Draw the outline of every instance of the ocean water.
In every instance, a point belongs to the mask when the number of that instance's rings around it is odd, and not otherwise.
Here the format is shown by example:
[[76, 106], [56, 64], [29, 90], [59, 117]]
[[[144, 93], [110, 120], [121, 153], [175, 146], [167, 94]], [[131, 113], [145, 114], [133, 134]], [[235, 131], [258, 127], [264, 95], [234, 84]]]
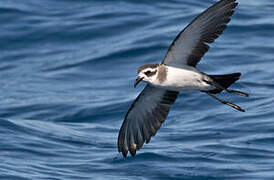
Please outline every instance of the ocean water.
[[124, 117], [130, 105], [144, 86], [144, 83], [134, 90], [133, 84], [137, 74], [137, 67], [147, 63], [156, 63], [162, 60], [169, 45], [177, 34], [181, 30], [196, 16], [217, 1], [209, 0], [172, 0], [168, 1], [122, 0], [112, 1], [99, 0], [1, 0], [0, 5], [0, 143], [0, 180], [76, 180], [103, 179], [144, 179], [229, 180], [233, 179], [244, 180], [274, 180], [274, 79], [274, 0], [238, 0], [240, 4], [236, 11], [228, 28], [212, 47], [200, 63], [198, 69], [210, 74], [218, 74], [242, 72], [242, 78], [232, 87], [250, 94], [249, 98], [223, 93], [219, 96], [240, 105], [247, 111], [242, 113], [219, 103], [207, 95], [197, 92], [181, 94], [174, 105], [167, 119], [155, 137], [139, 151], [135, 157], [124, 158], [117, 151], [117, 136]]

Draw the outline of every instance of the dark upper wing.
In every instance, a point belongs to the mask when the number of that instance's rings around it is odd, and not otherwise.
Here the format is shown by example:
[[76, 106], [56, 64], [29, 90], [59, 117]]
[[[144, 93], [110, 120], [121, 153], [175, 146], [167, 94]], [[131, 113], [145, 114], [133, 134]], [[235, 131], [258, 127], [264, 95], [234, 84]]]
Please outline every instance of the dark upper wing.
[[172, 91], [167, 91], [163, 89], [156, 88], [149, 85], [147, 85], [144, 89], [139, 95], [131, 106], [126, 115], [122, 125], [119, 132], [118, 141], [118, 151], [123, 153], [123, 156], [126, 157], [129, 150], [131, 155], [135, 155], [137, 150], [143, 146], [144, 142], [149, 143], [151, 137], [155, 135], [157, 131], [161, 126], [161, 125], [165, 120], [169, 112], [170, 105], [174, 103], [178, 95], [178, 92]]
[[231, 17], [234, 12], [234, 10], [238, 3], [234, 0], [221, 0], [209, 8], [193, 20], [184, 30], [180, 32], [170, 46], [166, 55], [163, 62], [168, 65], [177, 66], [187, 65], [195, 67], [202, 57], [210, 48], [206, 43], [211, 43], [222, 34], [223, 30], [227, 27], [226, 25], [230, 20]]

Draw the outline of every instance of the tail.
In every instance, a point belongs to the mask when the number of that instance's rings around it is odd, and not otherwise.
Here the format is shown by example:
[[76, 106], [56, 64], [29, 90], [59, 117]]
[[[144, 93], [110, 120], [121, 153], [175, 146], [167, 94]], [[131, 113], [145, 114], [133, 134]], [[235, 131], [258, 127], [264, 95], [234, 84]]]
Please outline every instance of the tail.
[[241, 92], [239, 91], [226, 89], [229, 87], [235, 82], [240, 79], [241, 73], [231, 73], [233, 74], [219, 75], [208, 75], [213, 81], [212, 85], [213, 85], [217, 88], [209, 91], [208, 92], [212, 94], [216, 94], [222, 92], [224, 90], [230, 93], [234, 93], [242, 96], [246, 96], [247, 98], [248, 94], [246, 93]]
[[229, 93], [232, 93], [243, 96], [248, 97], [248, 94], [246, 93], [235, 90], [228, 89], [231, 85], [239, 79], [240, 79], [241, 73], [232, 73], [234, 74], [218, 75], [208, 75], [211, 79], [211, 81], [207, 83], [215, 87], [215, 89], [208, 91], [203, 91], [215, 99], [222, 103], [234, 108], [238, 110], [238, 111], [245, 112], [245, 110], [241, 108], [241, 107], [237, 105], [221, 99], [217, 97], [214, 95], [212, 94], [216, 94], [221, 92], [224, 90]]

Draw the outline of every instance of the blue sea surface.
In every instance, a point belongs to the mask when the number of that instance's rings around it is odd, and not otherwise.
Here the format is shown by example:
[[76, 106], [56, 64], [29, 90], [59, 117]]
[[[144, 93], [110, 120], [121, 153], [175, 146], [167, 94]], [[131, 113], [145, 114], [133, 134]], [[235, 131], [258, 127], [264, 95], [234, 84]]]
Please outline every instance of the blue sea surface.
[[199, 64], [198, 69], [209, 74], [220, 74], [242, 72], [242, 78], [231, 87], [250, 94], [249, 99], [223, 92], [220, 97], [240, 105], [247, 111], [242, 113], [220, 103], [205, 94], [198, 92], [180, 94], [167, 119], [151, 142], [147, 144], [133, 157], [124, 158], [117, 152], [117, 136], [124, 117], [128, 109], [145, 84], [134, 89], [133, 84], [137, 74], [137, 68], [144, 64], [161, 62], [174, 37], [196, 16], [215, 2], [214, 0], [155, 0], [149, 1], [137, 0], [1, 0], [0, 5], [0, 180], [77, 180], [102, 179], [139, 179], [230, 180], [274, 180], [274, 17], [274, 0], [238, 0], [240, 4], [229, 25], [220, 38], [212, 45], [210, 50]]

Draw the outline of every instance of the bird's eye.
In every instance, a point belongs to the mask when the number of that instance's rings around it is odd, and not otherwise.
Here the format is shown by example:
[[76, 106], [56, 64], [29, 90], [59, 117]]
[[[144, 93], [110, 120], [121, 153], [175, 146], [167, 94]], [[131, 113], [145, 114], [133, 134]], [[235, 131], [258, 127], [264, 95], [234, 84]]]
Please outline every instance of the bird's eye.
[[146, 70], [145, 75], [149, 76], [151, 73], [151, 71], [147, 71]]

